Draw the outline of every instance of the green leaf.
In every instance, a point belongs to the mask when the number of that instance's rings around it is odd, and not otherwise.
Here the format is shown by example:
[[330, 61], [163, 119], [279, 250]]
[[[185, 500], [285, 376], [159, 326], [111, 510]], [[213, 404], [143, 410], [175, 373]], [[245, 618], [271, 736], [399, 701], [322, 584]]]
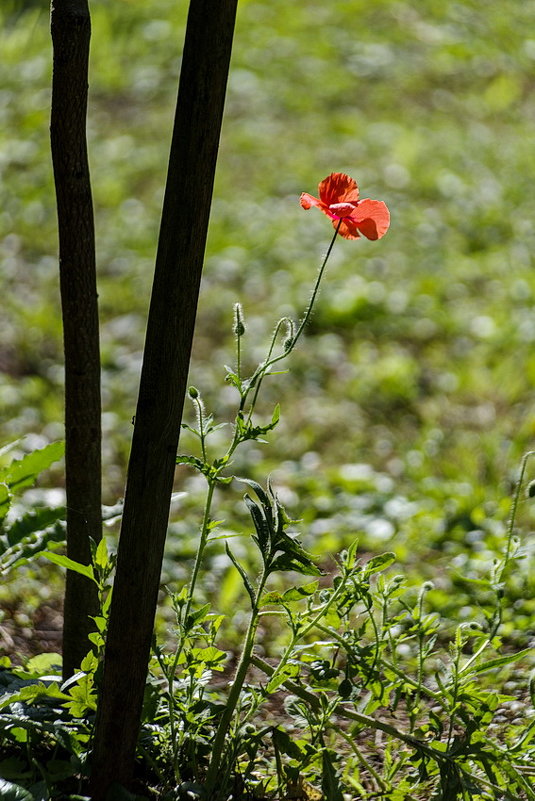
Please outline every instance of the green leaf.
[[226, 552], [228, 556], [237, 570], [241, 577], [245, 588], [250, 598], [252, 606], [256, 605], [255, 604], [255, 593], [247, 574], [230, 549], [227, 543], [225, 543]]
[[344, 799], [337, 776], [333, 760], [333, 752], [324, 747], [322, 753], [322, 788], [325, 798], [329, 801], [344, 801]]
[[470, 666], [470, 671], [479, 674], [517, 661], [525, 657], [533, 656], [533, 648], [530, 647], [517, 652], [489, 660], [475, 667]]
[[33, 451], [22, 458], [11, 463], [6, 470], [5, 483], [13, 490], [17, 491], [25, 487], [33, 485], [37, 476], [42, 472], [47, 469], [55, 462], [62, 458], [64, 451], [64, 444], [61, 440], [50, 444], [41, 449]]
[[257, 482], [251, 479], [243, 478], [234, 476], [234, 478], [241, 483], [245, 483], [253, 489], [257, 495], [263, 506], [267, 507], [271, 506], [270, 500], [268, 496], [262, 486]]
[[225, 377], [225, 381], [230, 384], [236, 387], [241, 393], [242, 389], [242, 382], [239, 377], [233, 369], [226, 365], [225, 364], [225, 369], [227, 372]]
[[0, 523], [4, 520], [6, 516], [10, 506], [11, 500], [11, 496], [9, 492], [8, 486], [4, 483], [0, 483]]
[[374, 557], [368, 561], [364, 567], [365, 574], [368, 576], [377, 572], [383, 571], [391, 565], [396, 559], [396, 555], [391, 552], [387, 552]]
[[81, 663], [81, 672], [88, 673], [94, 673], [98, 667], [99, 661], [94, 651], [90, 650], [83, 659]]
[[103, 569], [109, 566], [109, 562], [108, 555], [107, 545], [105, 537], [102, 537], [97, 546], [94, 558], [94, 564], [102, 569]]
[[10, 547], [15, 546], [23, 540], [32, 535], [38, 535], [55, 523], [60, 520], [65, 520], [66, 512], [65, 507], [44, 507], [37, 508], [17, 519], [9, 528], [1, 539], [5, 539]]
[[[64, 513], [64, 509], [48, 509], [44, 508], [25, 515], [14, 523], [8, 531], [0, 537], [0, 571], [4, 573], [26, 563], [41, 554], [52, 542], [59, 543], [65, 541], [65, 522], [61, 519]], [[46, 524], [52, 520], [57, 521], [50, 525]]]
[[188, 464], [196, 467], [199, 471], [204, 473], [206, 469], [207, 465], [200, 459], [194, 456], [185, 454], [178, 454], [176, 458], [176, 464]]
[[317, 581], [314, 581], [298, 587], [293, 587], [287, 590], [282, 594], [275, 592], [266, 593], [262, 599], [262, 604], [284, 604], [301, 600], [314, 594], [317, 590], [319, 585]]
[[191, 652], [196, 661], [198, 661], [212, 667], [218, 666], [221, 662], [225, 660], [227, 656], [226, 652], [220, 650], [214, 646], [208, 646], [203, 648], [193, 648]]
[[88, 711], [96, 711], [97, 703], [97, 695], [94, 689], [94, 677], [92, 673], [82, 673], [76, 684], [69, 689], [69, 700], [63, 704], [63, 705], [73, 717], [78, 718], [84, 717]]
[[276, 604], [282, 604], [283, 600], [283, 595], [275, 590], [270, 592], [266, 593], [262, 596], [261, 601], [261, 605]]
[[280, 687], [286, 680], [295, 678], [299, 675], [300, 671], [299, 665], [293, 664], [287, 664], [274, 674], [268, 683], [266, 689], [267, 694], [272, 693]]
[[52, 682], [48, 685], [41, 682], [26, 684], [17, 691], [9, 694], [4, 694], [0, 700], [0, 709], [5, 708], [17, 703], [32, 704], [35, 700], [44, 698], [61, 699], [63, 700], [68, 698], [60, 689], [56, 682]]
[[301, 748], [297, 744], [294, 739], [285, 732], [281, 730], [277, 727], [272, 730], [272, 738], [279, 752], [287, 756], [300, 762], [303, 760], [304, 754]]
[[199, 623], [203, 621], [208, 613], [210, 609], [210, 603], [206, 603], [196, 610], [190, 613], [185, 623], [186, 630], [190, 630], [195, 623]]
[[0, 760], [0, 775], [6, 780], [22, 778], [25, 774], [26, 769], [26, 765], [25, 761], [16, 756], [12, 756]]
[[209, 425], [205, 432], [205, 435], [207, 435], [226, 427], [229, 424], [227, 422], [223, 422], [218, 424], [213, 425]]
[[17, 785], [0, 778], [0, 797], [4, 801], [34, 801], [32, 794], [27, 790], [19, 785]]
[[277, 557], [272, 563], [270, 567], [270, 573], [281, 571], [291, 571], [296, 572], [302, 575], [311, 575], [318, 576], [323, 575], [323, 571], [312, 562], [309, 555], [303, 552], [303, 555], [291, 553], [284, 553]]
[[[55, 759], [51, 759], [46, 762], [46, 776], [50, 783], [58, 782], [66, 779], [76, 774], [76, 768], [70, 761]], [[72, 796], [69, 796], [69, 801], [72, 801]]]
[[48, 652], [36, 655], [28, 660], [25, 665], [25, 671], [27, 672], [34, 673], [36, 676], [49, 674], [52, 672], [61, 672], [62, 660], [62, 656], [57, 653]]
[[249, 495], [245, 495], [244, 499], [250, 513], [257, 535], [255, 539], [264, 561], [266, 561], [271, 551], [272, 532], [268, 522], [265, 517], [263, 510]]
[[98, 583], [95, 578], [93, 568], [91, 565], [85, 565], [77, 562], [63, 555], [54, 553], [49, 551], [46, 551], [41, 554], [52, 562], [60, 566], [71, 570], [85, 576], [90, 579]]

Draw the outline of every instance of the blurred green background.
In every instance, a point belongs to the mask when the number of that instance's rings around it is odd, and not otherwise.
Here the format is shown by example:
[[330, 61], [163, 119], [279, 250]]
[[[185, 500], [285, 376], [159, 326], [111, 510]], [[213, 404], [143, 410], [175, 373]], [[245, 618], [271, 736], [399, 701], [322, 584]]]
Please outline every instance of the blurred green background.
[[[344, 0], [240, 0], [191, 376], [218, 422], [231, 418], [237, 397], [224, 382], [224, 363], [233, 363], [232, 305], [241, 300], [248, 325], [244, 345], [249, 365], [262, 356], [276, 320], [282, 315], [301, 317], [332, 230], [323, 214], [302, 211], [297, 199], [332, 171], [346, 172], [358, 180], [362, 196], [385, 200], [392, 214], [392, 227], [383, 241], [338, 241], [311, 325], [291, 361], [289, 375], [271, 378], [262, 406], [268, 416], [279, 399], [283, 417], [268, 446], [249, 448], [232, 468], [264, 482], [270, 472], [292, 514], [303, 519], [302, 534], [307, 546], [324, 555], [359, 535], [365, 551], [395, 550], [409, 575], [435, 579], [435, 604], [472, 612], [472, 591], [464, 579], [483, 575], [502, 545], [511, 489], [522, 454], [535, 443], [535, 335], [533, 258], [535, 206], [535, 3], [422, 0], [415, 2]], [[111, 504], [122, 494], [136, 395], [187, 8], [186, 0], [102, 0], [91, 5], [93, 26], [88, 132], [95, 207], [103, 364], [105, 500]], [[0, 278], [2, 333], [0, 344], [2, 443], [28, 433], [27, 447], [62, 437], [62, 356], [55, 207], [49, 146], [51, 51], [47, 3], [4, 0], [0, 12], [1, 85], [0, 90]], [[182, 577], [194, 546], [200, 482], [183, 467], [177, 474], [177, 489], [188, 492], [174, 515], [164, 578]], [[513, 605], [528, 627], [533, 608], [528, 561], [511, 589]], [[216, 555], [212, 576], [229, 604], [238, 587]], [[221, 500], [223, 517], [244, 516], [239, 490], [230, 489]], [[532, 515], [525, 499], [519, 511], [526, 541]], [[193, 444], [184, 436], [181, 451]], [[50, 479], [60, 485], [61, 471]]]

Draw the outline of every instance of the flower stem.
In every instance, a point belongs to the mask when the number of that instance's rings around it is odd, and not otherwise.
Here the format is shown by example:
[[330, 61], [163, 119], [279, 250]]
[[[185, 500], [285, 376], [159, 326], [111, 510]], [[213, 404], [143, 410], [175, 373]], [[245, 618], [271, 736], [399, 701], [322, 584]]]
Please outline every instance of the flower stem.
[[502, 573], [509, 561], [512, 549], [512, 541], [514, 532], [514, 528], [520, 495], [523, 483], [526, 468], [529, 458], [535, 455], [535, 451], [529, 451], [524, 454], [522, 461], [520, 473], [513, 501], [511, 514], [507, 530], [507, 542], [506, 551]]
[[255, 391], [251, 405], [249, 415], [250, 419], [256, 403], [263, 377], [271, 366], [287, 357], [293, 350], [310, 318], [316, 299], [321, 281], [329, 258], [339, 231], [342, 220], [340, 219], [336, 228], [320, 268], [313, 290], [311, 297], [302, 320], [288, 347], [281, 353], [276, 356], [272, 357], [271, 354], [273, 347], [273, 342], [267, 358], [257, 369], [251, 378], [250, 385], [242, 397], [241, 408], [244, 408], [249, 390], [255, 387]]
[[312, 295], [307, 308], [305, 314], [293, 339], [291, 347], [288, 350], [285, 355], [291, 352], [305, 327], [309, 319], [314, 305], [325, 268], [333, 248], [342, 220], [340, 219], [334, 233], [319, 271]]
[[215, 481], [209, 480], [199, 541], [193, 569], [188, 589], [187, 599], [184, 612], [181, 616], [180, 625], [180, 638], [178, 642], [170, 670], [167, 671], [167, 675], [169, 699], [168, 703], [172, 743], [175, 752], [174, 757], [175, 770], [178, 771], [178, 741], [175, 729], [175, 715], [174, 678], [187, 634], [186, 626], [191, 610], [193, 595], [202, 560], [204, 551], [208, 537], [211, 507], [215, 485]]
[[218, 777], [226, 739], [233, 715], [239, 700], [247, 672], [251, 662], [256, 633], [259, 622], [259, 612], [260, 600], [267, 577], [267, 571], [263, 569], [258, 584], [243, 648], [230, 691], [226, 705], [221, 715], [214, 739], [211, 760], [206, 779], [206, 787], [207, 797], [211, 798]]

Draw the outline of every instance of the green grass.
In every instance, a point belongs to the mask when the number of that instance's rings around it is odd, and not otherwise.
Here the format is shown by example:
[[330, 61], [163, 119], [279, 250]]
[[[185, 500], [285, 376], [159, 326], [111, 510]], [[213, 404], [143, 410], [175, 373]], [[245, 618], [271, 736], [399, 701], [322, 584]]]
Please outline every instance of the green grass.
[[[437, 578], [436, 606], [477, 608], [476, 594], [461, 579], [485, 572], [503, 542], [511, 484], [535, 433], [533, 271], [535, 201], [532, 186], [535, 158], [530, 136], [535, 106], [531, 85], [535, 58], [534, 7], [511, 0], [483, 7], [479, 3], [400, 2], [241, 0], [191, 374], [218, 420], [227, 419], [234, 401], [231, 388], [220, 389], [224, 363], [232, 360], [232, 304], [239, 299], [245, 308], [251, 363], [280, 315], [301, 315], [332, 230], [321, 215], [300, 209], [297, 197], [332, 171], [346, 171], [358, 180], [363, 195], [386, 201], [392, 213], [392, 228], [382, 242], [338, 242], [311, 324], [292, 361], [290, 375], [273, 379], [265, 400], [268, 413], [280, 398], [283, 418], [269, 448], [252, 447], [235, 468], [262, 480], [269, 471], [288, 497], [290, 511], [303, 519], [305, 544], [321, 553], [336, 550], [358, 533], [366, 550], [393, 549], [413, 579]], [[123, 490], [176, 90], [186, 3], [126, 1], [94, 4], [89, 117], [89, 143], [95, 205], [102, 332], [106, 502], [113, 503]], [[2, 5], [0, 42], [4, 67], [0, 101], [0, 288], [4, 302], [0, 349], [2, 441], [30, 433], [45, 442], [62, 436], [61, 334], [57, 280], [55, 207], [48, 139], [51, 49], [46, 5], [34, 3], [21, 13], [14, 2]], [[183, 577], [194, 547], [198, 498], [195, 480], [181, 468], [176, 487], [190, 491], [172, 525], [164, 579]], [[526, 566], [510, 582], [524, 640], [533, 611], [533, 580]], [[227, 567], [214, 560], [214, 585], [231, 586]], [[221, 498], [222, 516], [233, 514], [240, 496], [230, 491]], [[528, 502], [522, 502], [518, 518], [528, 530], [533, 517]]]
[[[400, 668], [395, 676], [386, 668], [374, 684], [366, 671], [377, 630], [366, 605], [342, 621], [347, 635], [363, 631], [351, 660], [340, 648], [335, 619], [326, 617], [323, 633], [335, 642], [293, 654], [312, 690], [332, 699], [351, 677], [361, 710], [382, 719], [394, 710], [396, 725], [441, 748], [457, 726], [466, 734], [473, 718], [496, 743], [497, 770], [516, 758], [530, 783], [528, 744], [514, 756], [507, 751], [529, 719], [528, 654], [512, 667], [514, 654], [533, 645], [535, 583], [532, 554], [533, 502], [522, 489], [516, 520], [523, 557], [508, 564], [502, 577], [496, 563], [506, 547], [512, 496], [523, 453], [535, 446], [535, 316], [533, 149], [534, 4], [505, 0], [499, 4], [344, 0], [240, 0], [237, 27], [190, 378], [218, 422], [232, 419], [238, 394], [224, 381], [224, 364], [233, 364], [232, 305], [241, 300], [248, 328], [242, 342], [244, 363], [254, 369], [280, 316], [302, 317], [332, 229], [322, 214], [302, 211], [297, 199], [332, 171], [345, 171], [357, 179], [363, 196], [384, 200], [391, 210], [392, 228], [381, 242], [337, 241], [310, 324], [289, 362], [289, 373], [266, 380], [258, 414], [263, 423], [281, 403], [281, 421], [265, 446], [251, 441], [237, 456], [231, 472], [265, 483], [269, 473], [308, 550], [318, 555], [326, 573], [314, 604], [324, 604], [336, 553], [358, 537], [361, 560], [390, 550], [397, 558], [387, 575], [404, 573], [408, 585], [382, 622], [384, 654]], [[105, 502], [112, 505], [123, 493], [173, 116], [187, 3], [167, 0], [94, 2], [88, 133], [96, 219], [103, 372]], [[47, 3], [4, 0], [0, 9], [0, 48], [3, 66], [0, 90], [0, 444], [23, 436], [28, 451], [62, 437], [62, 334], [60, 325], [55, 204], [49, 145], [51, 49]], [[398, 798], [410, 798], [417, 767], [429, 799], [439, 771], [394, 739], [377, 742], [354, 725], [355, 741], [342, 743], [348, 781], [355, 794], [373, 790], [374, 764]], [[46, 604], [53, 612], [60, 604], [63, 583], [57, 567], [33, 562], [12, 572], [0, 589], [2, 635], [16, 662], [39, 645], [23, 638]], [[209, 601], [233, 623], [223, 623], [216, 643], [238, 657], [247, 615], [246, 593], [219, 540], [208, 544], [195, 605]], [[162, 580], [176, 594], [190, 575], [197, 545], [203, 487], [189, 466], [177, 467], [176, 490], [184, 492], [173, 507]], [[214, 509], [222, 533], [243, 534], [252, 527], [236, 483], [216, 489]], [[254, 724], [274, 723], [283, 757], [295, 760], [296, 747], [277, 726], [302, 734], [302, 719], [278, 700]], [[335, 777], [336, 717], [322, 748], [311, 725], [316, 761], [304, 766], [317, 785]], [[277, 660], [288, 639], [288, 620], [266, 615], [260, 633], [265, 658]], [[48, 488], [62, 487], [62, 470], [56, 466], [12, 514], [60, 503]], [[501, 615], [500, 633], [461, 682], [455, 672], [484, 639], [468, 622], [493, 633], [493, 615]], [[441, 723], [419, 696], [439, 672], [451, 682], [440, 696], [447, 708]], [[167, 777], [169, 754], [187, 734], [177, 705], [174, 739], [164, 727], [155, 757]], [[88, 718], [81, 683], [68, 692], [80, 705], [75, 757], [84, 760]], [[242, 536], [229, 540], [242, 569], [254, 578], [259, 561]], [[171, 603], [160, 608], [156, 629], [163, 650], [178, 628]], [[222, 707], [221, 685], [209, 686], [202, 654], [197, 653], [198, 692]], [[214, 731], [198, 718], [194, 692], [190, 699], [201, 761]], [[5, 683], [30, 694], [24, 673], [1, 672]], [[67, 717], [58, 695], [47, 707], [53, 727]], [[153, 688], [151, 721], [161, 722], [165, 696]], [[154, 668], [159, 686], [175, 656], [168, 652]], [[268, 745], [270, 793], [282, 795]], [[371, 584], [377, 620], [383, 591], [394, 584]], [[274, 576], [270, 590], [284, 593], [294, 582]], [[355, 743], [371, 761], [360, 776]], [[183, 431], [180, 452], [196, 447], [194, 437]], [[63, 754], [61, 767], [70, 777], [78, 764]], [[19, 728], [10, 728], [16, 748], [25, 740]], [[196, 649], [178, 625], [182, 648]], [[487, 677], [487, 655], [500, 661]], [[178, 705], [184, 701], [174, 661]], [[40, 759], [41, 735], [35, 728], [35, 752]], [[501, 703], [495, 723], [487, 705]], [[55, 664], [50, 656], [41, 669], [50, 674]], [[493, 569], [505, 586], [487, 581]], [[13, 781], [23, 768], [10, 763]], [[322, 675], [326, 663], [339, 675]], [[465, 707], [456, 705], [463, 685]], [[509, 773], [496, 778], [505, 788]]]

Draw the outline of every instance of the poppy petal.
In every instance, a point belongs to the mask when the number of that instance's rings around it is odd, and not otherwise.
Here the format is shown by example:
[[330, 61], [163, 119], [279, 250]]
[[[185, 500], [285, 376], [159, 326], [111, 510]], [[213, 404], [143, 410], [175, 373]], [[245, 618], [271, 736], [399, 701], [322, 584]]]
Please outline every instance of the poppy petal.
[[322, 201], [308, 193], [302, 193], [300, 197], [300, 202], [301, 206], [305, 209], [309, 209], [313, 206], [317, 206], [323, 210], [324, 204]]
[[332, 223], [334, 228], [338, 230], [339, 235], [346, 239], [357, 239], [361, 237], [357, 226], [351, 218], [344, 218], [339, 220], [333, 219]]
[[329, 212], [334, 216], [338, 218], [343, 218], [350, 217], [355, 211], [356, 204], [350, 203], [337, 203], [329, 205]]
[[363, 199], [357, 206], [354, 213], [351, 217], [351, 222], [355, 223], [361, 233], [367, 238], [371, 240], [376, 240], [385, 235], [388, 230], [390, 223], [390, 213], [385, 203], [381, 201], [369, 199]]
[[358, 201], [359, 193], [358, 187], [356, 181], [347, 175], [342, 173], [332, 173], [319, 184], [319, 195], [322, 202], [327, 206], [341, 202], [352, 202], [356, 203]]

